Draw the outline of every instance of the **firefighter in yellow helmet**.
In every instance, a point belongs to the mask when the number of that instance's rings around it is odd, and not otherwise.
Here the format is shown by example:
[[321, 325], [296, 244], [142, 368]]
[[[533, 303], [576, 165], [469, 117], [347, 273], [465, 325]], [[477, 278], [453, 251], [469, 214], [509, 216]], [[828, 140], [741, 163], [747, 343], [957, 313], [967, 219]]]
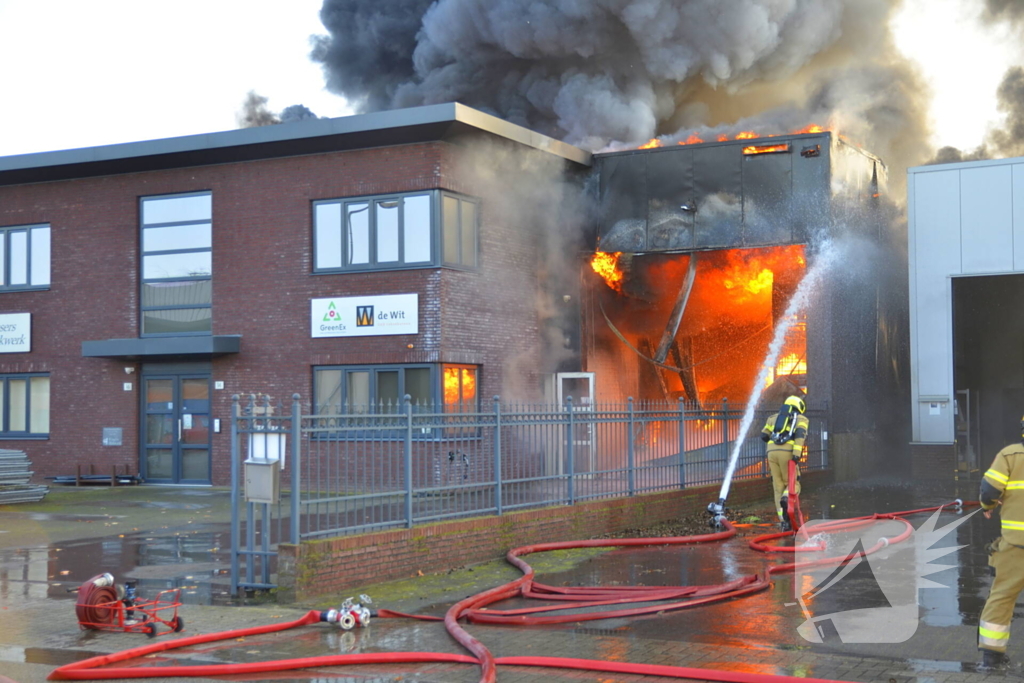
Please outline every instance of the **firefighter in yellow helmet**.
[[[1001, 669], [1009, 665], [1006, 653], [1014, 607], [1024, 587], [1024, 443], [1014, 443], [1000, 450], [982, 480], [979, 499], [986, 518], [990, 518], [996, 507], [1001, 505], [1001, 535], [989, 547], [989, 564], [993, 569], [994, 577], [990, 592], [979, 621], [978, 644], [983, 654], [983, 666], [988, 669]], [[1022, 436], [1024, 440], [1024, 417], [1021, 421]]]
[[[786, 512], [788, 493], [788, 463], [792, 460], [799, 460], [802, 455], [804, 443], [809, 429], [809, 419], [805, 416], [806, 406], [804, 399], [798, 396], [789, 396], [776, 415], [769, 416], [762, 430], [761, 437], [767, 444], [766, 454], [772, 478], [775, 505], [781, 528], [786, 532], [792, 529]], [[797, 467], [795, 489], [792, 493], [797, 496], [800, 492], [799, 467]]]

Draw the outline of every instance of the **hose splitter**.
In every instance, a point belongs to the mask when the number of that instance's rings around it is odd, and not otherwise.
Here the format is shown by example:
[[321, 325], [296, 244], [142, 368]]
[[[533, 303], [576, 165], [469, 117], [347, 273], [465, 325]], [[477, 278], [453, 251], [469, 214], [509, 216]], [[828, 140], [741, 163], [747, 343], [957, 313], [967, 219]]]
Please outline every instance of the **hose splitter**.
[[364, 605], [372, 603], [372, 599], [366, 594], [360, 594], [361, 603], [355, 603], [353, 598], [347, 598], [338, 609], [327, 610], [320, 613], [320, 620], [329, 623], [337, 623], [342, 630], [351, 630], [357, 627], [365, 627], [369, 625], [373, 612]]
[[709, 520], [709, 525], [713, 528], [721, 529], [725, 527], [725, 499], [720, 499], [716, 502], [709, 503], [707, 507], [707, 511], [711, 517]]

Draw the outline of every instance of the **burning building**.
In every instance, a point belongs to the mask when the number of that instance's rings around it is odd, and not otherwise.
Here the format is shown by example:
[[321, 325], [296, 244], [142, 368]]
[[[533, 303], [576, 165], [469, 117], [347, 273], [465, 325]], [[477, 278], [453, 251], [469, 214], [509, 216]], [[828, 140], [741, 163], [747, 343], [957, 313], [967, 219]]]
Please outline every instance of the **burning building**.
[[[885, 187], [886, 169], [881, 160], [833, 133], [815, 128], [809, 132], [763, 137], [750, 133], [706, 143], [693, 137], [679, 144], [594, 155], [594, 169], [599, 181], [599, 217], [593, 237], [596, 250], [589, 267], [601, 277], [585, 303], [583, 353], [586, 367], [597, 375], [596, 401], [631, 395], [654, 401], [683, 399], [694, 404], [745, 403], [762, 373], [767, 348], [790, 300], [816, 253], [832, 242], [875, 244], [889, 237], [877, 214], [878, 197]], [[843, 439], [873, 438], [879, 426], [877, 406], [878, 381], [891, 388], [898, 349], [892, 340], [899, 318], [898, 305], [885, 290], [886, 277], [870, 268], [850, 268], [843, 264], [826, 275], [806, 310], [792, 320], [777, 361], [765, 371], [765, 401], [774, 405], [790, 393], [805, 392], [811, 405], [831, 409], [834, 450], [841, 451]], [[871, 259], [870, 248], [850, 248], [855, 259]]]

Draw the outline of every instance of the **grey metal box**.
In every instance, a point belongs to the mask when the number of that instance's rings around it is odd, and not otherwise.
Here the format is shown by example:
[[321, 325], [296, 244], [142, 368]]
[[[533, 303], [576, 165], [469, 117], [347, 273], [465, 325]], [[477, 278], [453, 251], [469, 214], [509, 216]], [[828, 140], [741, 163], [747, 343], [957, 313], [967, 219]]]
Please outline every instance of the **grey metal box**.
[[280, 475], [281, 469], [279, 460], [253, 459], [244, 460], [245, 498], [247, 502], [256, 503], [277, 504], [280, 499]]

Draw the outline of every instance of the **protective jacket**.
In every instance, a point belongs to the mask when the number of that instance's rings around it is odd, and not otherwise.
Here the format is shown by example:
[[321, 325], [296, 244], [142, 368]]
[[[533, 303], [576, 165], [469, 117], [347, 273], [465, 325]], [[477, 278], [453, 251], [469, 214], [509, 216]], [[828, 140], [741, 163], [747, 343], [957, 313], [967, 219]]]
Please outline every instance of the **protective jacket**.
[[984, 474], [979, 497], [982, 509], [993, 510], [1000, 502], [1001, 536], [989, 546], [990, 553], [989, 564], [993, 568], [994, 578], [988, 598], [979, 620], [978, 643], [980, 649], [996, 653], [1006, 653], [1015, 604], [1024, 588], [1024, 444], [1017, 443], [1006, 447], [997, 454], [991, 466]]
[[1000, 511], [1002, 537], [1013, 546], [1024, 547], [1024, 444], [1018, 443], [1003, 448], [996, 456], [991, 466], [984, 475], [980, 495], [982, 508], [986, 510], [995, 509], [998, 500], [1002, 502]]

